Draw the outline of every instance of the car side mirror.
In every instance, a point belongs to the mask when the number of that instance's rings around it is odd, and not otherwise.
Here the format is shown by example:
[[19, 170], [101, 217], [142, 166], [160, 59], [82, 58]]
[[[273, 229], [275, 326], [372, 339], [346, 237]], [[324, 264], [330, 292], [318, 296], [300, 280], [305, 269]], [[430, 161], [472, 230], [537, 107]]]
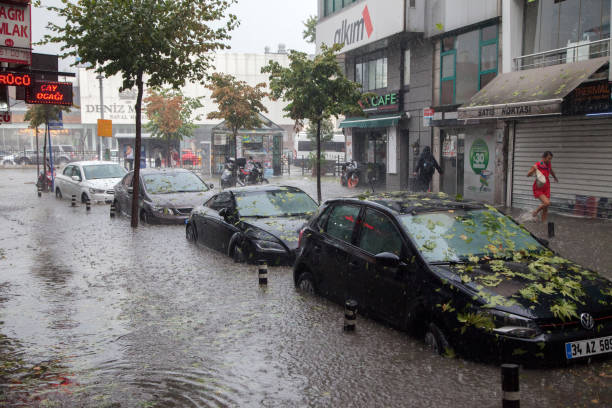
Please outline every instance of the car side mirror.
[[211, 183], [208, 185], [209, 189], [212, 189], [210, 190], [214, 189], [214, 185], [215, 184]]
[[133, 194], [133, 187], [128, 187], [127, 190], [128, 194]]
[[75, 175], [75, 176], [70, 177], [72, 178], [72, 180], [79, 182], [81, 181], [81, 178], [80, 177]]
[[398, 268], [400, 265], [400, 258], [396, 255], [392, 253], [386, 252], [375, 255], [376, 265], [384, 267], [393, 268]]

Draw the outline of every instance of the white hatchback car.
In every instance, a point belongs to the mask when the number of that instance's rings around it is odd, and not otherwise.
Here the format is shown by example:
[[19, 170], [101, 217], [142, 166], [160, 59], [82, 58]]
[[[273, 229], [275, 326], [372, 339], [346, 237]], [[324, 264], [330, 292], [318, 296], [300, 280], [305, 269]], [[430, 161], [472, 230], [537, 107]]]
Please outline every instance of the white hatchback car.
[[123, 177], [127, 172], [123, 167], [116, 163], [104, 161], [85, 161], [70, 163], [63, 169], [62, 173], [57, 175], [55, 179], [55, 191], [56, 197], [61, 199], [62, 197], [71, 198], [72, 195], [76, 195], [77, 199], [84, 203], [88, 199], [92, 202], [98, 202], [111, 203], [114, 198], [114, 187]]

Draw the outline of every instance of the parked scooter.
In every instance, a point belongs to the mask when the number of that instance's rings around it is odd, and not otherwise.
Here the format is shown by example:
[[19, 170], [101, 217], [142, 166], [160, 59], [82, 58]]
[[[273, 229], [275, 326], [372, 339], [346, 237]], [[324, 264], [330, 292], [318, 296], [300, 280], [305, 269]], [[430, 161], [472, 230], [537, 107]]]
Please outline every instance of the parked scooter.
[[356, 162], [354, 161], [350, 161], [348, 162], [340, 163], [341, 169], [341, 175], [340, 180], [342, 186], [346, 186], [349, 188], [356, 188], [359, 184], [361, 175]]
[[250, 164], [248, 161], [246, 167], [240, 167], [238, 176], [240, 180], [244, 185], [267, 184], [269, 183], [269, 180], [264, 177], [264, 170], [262, 164], [258, 162], [251, 161]]
[[224, 169], [221, 175], [220, 184], [222, 189], [233, 187], [237, 184], [244, 185], [244, 184], [237, 175], [235, 171], [236, 167], [235, 159], [231, 158], [226, 158], [226, 163], [225, 161]]

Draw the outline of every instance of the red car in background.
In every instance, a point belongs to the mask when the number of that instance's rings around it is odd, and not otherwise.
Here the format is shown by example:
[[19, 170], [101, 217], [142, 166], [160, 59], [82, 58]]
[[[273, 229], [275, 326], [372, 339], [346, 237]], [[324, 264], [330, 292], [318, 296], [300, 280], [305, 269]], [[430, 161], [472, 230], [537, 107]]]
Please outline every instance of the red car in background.
[[194, 165], [198, 166], [201, 165], [201, 157], [197, 156], [193, 151], [189, 150], [182, 150], [181, 157], [181, 164], [184, 165]]

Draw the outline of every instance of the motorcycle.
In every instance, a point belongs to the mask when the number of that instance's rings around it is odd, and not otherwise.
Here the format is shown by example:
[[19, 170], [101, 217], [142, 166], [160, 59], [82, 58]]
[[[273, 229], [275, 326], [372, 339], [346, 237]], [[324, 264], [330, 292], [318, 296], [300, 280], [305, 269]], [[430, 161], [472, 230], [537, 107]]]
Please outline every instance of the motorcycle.
[[222, 174], [221, 173], [220, 184], [222, 189], [233, 187], [237, 184], [244, 185], [244, 184], [236, 174], [235, 170], [236, 166], [235, 160], [232, 158], [226, 159], [226, 160]]
[[264, 177], [264, 170], [262, 164], [259, 162], [253, 162], [249, 169], [244, 167], [240, 167], [238, 176], [240, 180], [244, 185], [267, 184], [269, 183], [269, 180]]
[[45, 182], [45, 177], [46, 179], [46, 186], [51, 189], [52, 183], [52, 179], [51, 172], [47, 171], [46, 175], [47, 176], [43, 175], [43, 171], [41, 171], [37, 179], [36, 185], [37, 189], [44, 190]]
[[349, 188], [355, 188], [359, 185], [361, 173], [356, 162], [354, 161], [350, 161], [348, 162], [340, 163], [341, 169], [341, 175], [340, 180], [342, 186], [346, 186]]

